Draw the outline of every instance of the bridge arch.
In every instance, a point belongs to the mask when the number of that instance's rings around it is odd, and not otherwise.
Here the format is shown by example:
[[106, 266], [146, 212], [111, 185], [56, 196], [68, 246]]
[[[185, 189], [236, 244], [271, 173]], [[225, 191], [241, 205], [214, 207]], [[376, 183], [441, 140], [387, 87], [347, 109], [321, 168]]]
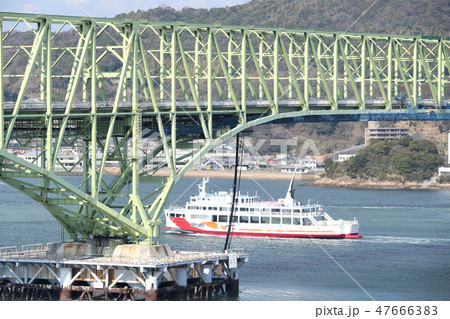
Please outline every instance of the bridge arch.
[[[127, 237], [159, 243], [162, 210], [172, 187], [200, 157], [219, 143], [250, 127], [275, 121], [449, 120], [450, 116], [450, 40], [443, 37], [379, 35], [303, 30], [292, 30], [158, 22], [97, 18], [49, 16], [28, 14], [0, 13], [0, 179], [43, 205], [75, 240], [84, 240], [90, 237]], [[57, 174], [81, 174], [81, 185], [74, 185]], [[151, 194], [140, 194], [138, 185], [143, 182], [153, 183], [155, 187]], [[207, 141], [199, 150], [192, 150], [191, 142], [199, 137]], [[75, 149], [78, 153], [70, 163], [64, 157]], [[168, 176], [157, 175], [164, 169]], [[17, 152], [31, 152], [29, 157]], [[179, 151], [191, 147], [189, 153]], [[143, 145], [149, 137], [153, 140]]]

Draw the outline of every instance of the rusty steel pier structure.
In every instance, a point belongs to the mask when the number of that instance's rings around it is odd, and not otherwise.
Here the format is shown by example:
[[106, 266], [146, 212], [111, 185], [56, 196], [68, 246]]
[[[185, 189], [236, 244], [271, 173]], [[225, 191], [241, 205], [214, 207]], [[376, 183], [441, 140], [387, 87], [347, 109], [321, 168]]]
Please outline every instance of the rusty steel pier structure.
[[45, 245], [25, 245], [20, 250], [15, 247], [0, 248], [0, 298], [4, 300], [59, 300], [63, 301], [76, 300], [213, 300], [217, 297], [231, 299], [238, 297], [239, 283], [239, 269], [248, 260], [248, 255], [237, 252], [229, 252], [223, 253], [174, 251], [167, 245], [127, 244], [119, 244], [113, 241], [108, 247], [101, 247], [94, 243], [52, 243]]

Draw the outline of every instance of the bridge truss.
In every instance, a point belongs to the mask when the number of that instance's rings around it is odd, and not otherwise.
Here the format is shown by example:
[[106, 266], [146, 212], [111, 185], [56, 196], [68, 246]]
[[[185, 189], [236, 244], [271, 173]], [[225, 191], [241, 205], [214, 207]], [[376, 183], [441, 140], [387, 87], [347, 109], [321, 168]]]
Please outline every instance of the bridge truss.
[[[224, 26], [130, 20], [0, 13], [0, 179], [44, 206], [73, 239], [122, 237], [159, 243], [162, 212], [168, 196], [176, 182], [206, 153], [221, 142], [250, 127], [274, 121], [415, 120], [449, 120], [450, 86], [450, 39], [441, 37], [384, 35]], [[79, 161], [68, 166], [64, 161], [66, 148], [81, 148]], [[78, 169], [81, 173], [81, 182], [77, 186], [59, 173], [71, 174]], [[139, 182], [154, 183], [154, 191], [148, 194], [139, 194]], [[14, 148], [34, 153], [29, 157], [15, 153]]]

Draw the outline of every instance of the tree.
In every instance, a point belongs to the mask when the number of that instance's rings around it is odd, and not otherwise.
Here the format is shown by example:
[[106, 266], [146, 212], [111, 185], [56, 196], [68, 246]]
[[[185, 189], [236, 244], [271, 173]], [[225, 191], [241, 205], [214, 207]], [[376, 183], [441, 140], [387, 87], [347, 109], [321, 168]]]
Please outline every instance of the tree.
[[443, 156], [439, 154], [436, 145], [432, 142], [428, 140], [416, 140], [410, 137], [406, 137], [395, 141], [376, 141], [372, 143], [366, 148], [360, 151], [358, 154], [339, 165], [334, 166], [328, 164], [327, 176], [332, 177], [336, 177], [342, 165], [344, 174], [352, 178], [359, 178], [363, 179], [372, 178], [380, 180], [386, 180], [398, 177], [405, 181], [422, 181], [430, 178], [436, 173], [439, 166], [443, 164], [444, 160]]

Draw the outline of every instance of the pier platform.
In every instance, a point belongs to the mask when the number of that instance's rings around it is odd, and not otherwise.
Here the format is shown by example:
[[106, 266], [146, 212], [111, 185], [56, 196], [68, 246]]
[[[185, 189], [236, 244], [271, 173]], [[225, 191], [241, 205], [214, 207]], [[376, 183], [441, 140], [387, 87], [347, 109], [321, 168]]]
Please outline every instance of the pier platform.
[[248, 259], [248, 255], [242, 252], [214, 252], [174, 251], [167, 245], [127, 244], [112, 244], [100, 247], [94, 243], [50, 243], [45, 246], [39, 244], [22, 246], [21, 250], [16, 247], [0, 247], [0, 298], [6, 300], [181, 300], [214, 300], [219, 294], [231, 299], [237, 298], [239, 291], [239, 269]]

